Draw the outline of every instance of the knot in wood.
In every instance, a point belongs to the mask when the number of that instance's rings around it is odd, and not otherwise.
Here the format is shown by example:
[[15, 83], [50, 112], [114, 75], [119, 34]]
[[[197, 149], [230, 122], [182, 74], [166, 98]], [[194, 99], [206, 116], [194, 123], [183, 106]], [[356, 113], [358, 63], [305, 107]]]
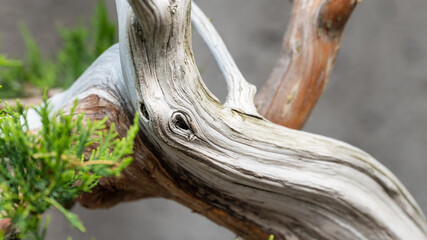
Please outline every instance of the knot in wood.
[[150, 116], [148, 112], [147, 108], [144, 103], [145, 102], [140, 102], [140, 113], [144, 120], [146, 121], [150, 121]]
[[191, 123], [191, 119], [187, 113], [181, 111], [177, 111], [172, 114], [169, 122], [169, 126], [172, 132], [176, 134], [184, 137], [189, 141], [194, 140], [195, 136], [192, 124]]

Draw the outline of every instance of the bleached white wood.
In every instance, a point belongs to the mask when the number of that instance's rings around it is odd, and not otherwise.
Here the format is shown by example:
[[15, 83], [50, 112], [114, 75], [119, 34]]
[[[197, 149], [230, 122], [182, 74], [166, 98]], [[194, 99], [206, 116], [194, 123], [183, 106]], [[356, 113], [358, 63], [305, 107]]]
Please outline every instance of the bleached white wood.
[[[129, 0], [130, 5], [124, 0], [116, 0], [119, 20], [119, 46], [114, 46], [101, 56], [69, 90], [51, 100], [57, 109], [76, 97], [94, 94], [115, 104], [131, 114], [140, 111], [140, 126], [146, 141], [155, 153], [170, 176], [191, 186], [192, 192], [188, 193], [241, 219], [257, 226], [263, 231], [274, 234], [276, 239], [395, 239], [422, 240], [427, 238], [427, 224], [422, 212], [406, 189], [393, 174], [368, 154], [359, 149], [337, 140], [300, 131], [292, 130], [253, 116], [253, 103], [247, 98], [250, 91], [243, 78], [231, 80], [230, 97], [227, 104], [221, 105], [205, 86], [199, 74], [191, 49], [189, 18], [190, 0]], [[218, 54], [219, 65], [224, 67], [227, 76], [231, 78], [239, 74], [229, 61], [225, 50], [212, 50]], [[219, 39], [210, 29], [203, 33], [212, 37], [209, 44], [212, 48]], [[206, 20], [200, 20], [199, 27]], [[202, 13], [195, 10], [198, 17]]]
[[225, 45], [222, 39], [214, 27], [211, 21], [193, 1], [191, 11], [191, 19], [195, 28], [210, 50], [214, 57], [218, 66], [226, 80], [229, 91], [226, 101], [223, 106], [225, 106], [249, 115], [260, 117], [253, 102], [256, 91], [256, 87], [253, 85], [247, 82], [243, 75], [238, 68], [234, 60]]

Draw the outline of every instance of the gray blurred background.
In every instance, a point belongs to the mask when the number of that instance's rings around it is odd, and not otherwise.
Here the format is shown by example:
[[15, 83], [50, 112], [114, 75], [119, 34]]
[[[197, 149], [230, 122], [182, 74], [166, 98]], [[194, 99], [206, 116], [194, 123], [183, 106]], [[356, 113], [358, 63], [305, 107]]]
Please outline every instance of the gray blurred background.
[[[304, 130], [342, 140], [367, 151], [395, 173], [416, 199], [425, 212], [427, 212], [427, 14], [427, 0], [400, 1], [396, 0], [365, 0], [356, 9], [346, 28], [341, 51], [326, 90]], [[166, 200], [153, 199], [122, 204], [107, 210], [86, 210], [77, 205], [73, 211], [79, 214], [88, 230], [84, 235], [72, 229], [54, 210], [48, 240], [65, 239], [68, 235], [78, 240], [94, 237], [99, 240], [134, 239], [156, 240], [235, 239], [234, 234], [185, 208]], [[197, 0], [199, 5], [213, 21], [239, 66], [249, 81], [260, 87], [268, 77], [280, 50], [282, 37], [290, 16], [291, 2], [284, 0], [215, 0]], [[25, 21], [46, 54], [53, 54], [61, 43], [56, 32], [57, 26], [74, 26], [77, 21], [87, 22], [96, 0], [0, 0], [0, 26], [1, 42], [0, 53], [6, 53], [11, 57], [22, 57], [25, 51], [23, 41], [17, 27], [17, 21]], [[196, 59], [209, 88], [223, 100], [226, 86], [209, 54], [198, 37], [194, 36]], [[108, 0], [110, 14], [115, 15], [114, 0]]]

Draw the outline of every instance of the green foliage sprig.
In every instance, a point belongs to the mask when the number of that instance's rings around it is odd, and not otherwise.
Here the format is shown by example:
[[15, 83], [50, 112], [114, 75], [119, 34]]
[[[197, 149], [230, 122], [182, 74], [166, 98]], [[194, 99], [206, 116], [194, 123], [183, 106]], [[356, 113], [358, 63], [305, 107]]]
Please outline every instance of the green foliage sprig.
[[[118, 176], [122, 170], [130, 164], [132, 160], [133, 141], [138, 131], [137, 116], [134, 125], [130, 127], [125, 138], [119, 139], [112, 123], [109, 130], [105, 130], [106, 119], [99, 121], [85, 120], [82, 114], [74, 114], [77, 103], [76, 101], [69, 114], [59, 113], [53, 113], [45, 96], [44, 102], [40, 107], [35, 109], [41, 118], [42, 126], [38, 132], [32, 132], [29, 128], [26, 109], [18, 103], [17, 108], [7, 107], [0, 111], [0, 218], [9, 218], [18, 231], [18, 237], [24, 239], [44, 239], [48, 222], [43, 223], [42, 214], [51, 207], [58, 209], [72, 225], [81, 231], [86, 231], [76, 215], [67, 210], [62, 206], [72, 201], [80, 194], [91, 190], [102, 176]], [[84, 151], [95, 142], [100, 144], [85, 160]]]
[[105, 4], [103, 0], [99, 0], [97, 4], [92, 18], [90, 27], [86, 27], [80, 24], [71, 29], [59, 28], [59, 33], [63, 41], [63, 46], [53, 58], [46, 57], [42, 54], [39, 46], [30, 32], [22, 23], [20, 26], [21, 34], [24, 40], [26, 49], [26, 58], [22, 61], [5, 62], [5, 56], [0, 55], [0, 82], [8, 91], [0, 91], [0, 98], [7, 98], [24, 97], [28, 96], [27, 88], [32, 87], [38, 89], [50, 88], [54, 87], [61, 88], [67, 88], [79, 77], [96, 58], [117, 41], [116, 32], [117, 27], [110, 19]]

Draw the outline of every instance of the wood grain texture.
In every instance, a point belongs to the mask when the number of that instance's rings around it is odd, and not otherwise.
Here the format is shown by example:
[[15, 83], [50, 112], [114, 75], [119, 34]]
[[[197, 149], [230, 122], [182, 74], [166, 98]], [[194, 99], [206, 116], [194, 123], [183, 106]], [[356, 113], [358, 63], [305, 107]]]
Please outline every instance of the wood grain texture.
[[[88, 118], [102, 118], [107, 115], [110, 122], [116, 123], [118, 134], [124, 136], [136, 112], [140, 113], [139, 125], [141, 129], [135, 142], [134, 161], [122, 174], [120, 178], [102, 179], [94, 193], [80, 196], [79, 201], [86, 207], [109, 207], [119, 202], [150, 197], [162, 197], [174, 200], [226, 227], [246, 239], [266, 239], [270, 233], [277, 239], [427, 239], [427, 225], [425, 217], [415, 201], [394, 175], [368, 154], [348, 144], [329, 138], [287, 128], [245, 112], [246, 106], [238, 110], [220, 104], [203, 83], [193, 56], [191, 46], [190, 5], [190, 0], [137, 0], [131, 1], [117, 0], [120, 44], [112, 47], [97, 60], [70, 89], [50, 99], [56, 109], [66, 109], [75, 98], [79, 98], [78, 110], [84, 112]], [[232, 97], [238, 98], [241, 93], [231, 90]], [[37, 128], [37, 117], [31, 127]], [[250, 105], [248, 101], [239, 102]]]
[[228, 51], [223, 41], [209, 19], [193, 1], [192, 7], [191, 18], [193, 25], [212, 53], [214, 58], [226, 81], [228, 89], [228, 93], [226, 101], [223, 105], [237, 111], [257, 117], [261, 117], [258, 113], [254, 104], [254, 98], [256, 91], [256, 87], [253, 85], [247, 82], [243, 75], [238, 68], [231, 55]]
[[295, 129], [301, 129], [315, 106], [327, 83], [340, 47], [341, 39], [345, 25], [353, 10], [359, 1], [355, 0], [295, 0], [290, 23], [284, 38], [280, 56], [268, 80], [256, 97], [256, 105], [259, 113], [271, 121], [275, 123]]

